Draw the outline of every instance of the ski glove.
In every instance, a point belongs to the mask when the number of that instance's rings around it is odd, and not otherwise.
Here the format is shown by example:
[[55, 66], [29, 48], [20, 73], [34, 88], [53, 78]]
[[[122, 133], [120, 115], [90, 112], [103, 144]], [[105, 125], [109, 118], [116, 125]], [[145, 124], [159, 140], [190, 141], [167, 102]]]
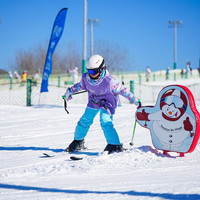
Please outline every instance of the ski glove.
[[72, 98], [72, 93], [70, 88], [69, 87], [64, 95], [64, 99], [67, 101], [71, 100]]

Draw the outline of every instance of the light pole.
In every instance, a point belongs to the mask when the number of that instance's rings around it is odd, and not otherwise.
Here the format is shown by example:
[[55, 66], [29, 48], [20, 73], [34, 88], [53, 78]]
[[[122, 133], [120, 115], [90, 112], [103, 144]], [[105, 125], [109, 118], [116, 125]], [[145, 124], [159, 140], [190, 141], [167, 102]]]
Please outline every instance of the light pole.
[[84, 29], [83, 34], [83, 53], [82, 68], [82, 73], [86, 73], [86, 65], [87, 49], [87, 0], [84, 0], [84, 14], [83, 29]]
[[90, 40], [90, 45], [91, 49], [90, 52], [90, 56], [94, 55], [93, 54], [94, 49], [93, 38], [93, 25], [94, 23], [98, 23], [100, 21], [97, 19], [88, 19], [88, 23], [89, 22], [91, 27]]
[[171, 21], [170, 19], [168, 26], [170, 28], [174, 28], [174, 69], [176, 69], [177, 65], [176, 60], [177, 58], [176, 59], [177, 55], [177, 29], [179, 26], [180, 28], [183, 23], [182, 21]]

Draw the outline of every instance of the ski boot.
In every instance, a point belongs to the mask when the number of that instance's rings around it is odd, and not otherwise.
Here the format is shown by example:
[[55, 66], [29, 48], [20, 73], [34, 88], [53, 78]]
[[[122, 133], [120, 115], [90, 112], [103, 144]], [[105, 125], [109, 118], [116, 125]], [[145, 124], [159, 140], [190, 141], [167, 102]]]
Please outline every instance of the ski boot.
[[104, 150], [104, 151], [108, 151], [108, 155], [109, 154], [117, 152], [118, 153], [123, 151], [124, 149], [122, 145], [123, 144], [117, 145], [108, 144]]
[[82, 140], [75, 140], [64, 150], [67, 152], [75, 152], [86, 149], [86, 147], [84, 145], [84, 139]]

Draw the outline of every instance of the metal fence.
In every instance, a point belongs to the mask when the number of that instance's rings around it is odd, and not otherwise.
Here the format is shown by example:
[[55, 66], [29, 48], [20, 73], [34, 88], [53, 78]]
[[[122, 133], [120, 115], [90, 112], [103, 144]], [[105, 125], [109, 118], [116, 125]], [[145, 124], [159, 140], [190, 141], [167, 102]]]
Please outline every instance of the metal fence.
[[[37, 83], [31, 82], [31, 91], [28, 91], [28, 87], [27, 83], [4, 83], [0, 84], [0, 105], [14, 105], [27, 106], [28, 104], [36, 106], [37, 105], [63, 105], [63, 101], [62, 96], [65, 92], [67, 87], [71, 85], [65, 85], [64, 82], [58, 84], [57, 80], [54, 80], [54, 82], [52, 81], [48, 88], [50, 92], [40, 93], [40, 87], [41, 83]], [[166, 81], [157, 81], [145, 82], [141, 83], [136, 77], [136, 81], [131, 80], [133, 77], [128, 78], [128, 76], [125, 76], [125, 85], [133, 92], [135, 96], [140, 98], [143, 104], [143, 105], [148, 104], [155, 104], [159, 93], [162, 89], [164, 87], [171, 84], [172, 82]], [[174, 82], [172, 84], [181, 84], [189, 88], [193, 94], [196, 102], [200, 102], [200, 77], [198, 81], [190, 83], [192, 79], [189, 81], [185, 81], [183, 80], [178, 82]], [[70, 104], [78, 104], [87, 103], [87, 93], [83, 93], [81, 94], [73, 96], [73, 101], [70, 101]], [[121, 100], [122, 103], [129, 103], [128, 100], [122, 97]], [[28, 99], [28, 93], [30, 92], [30, 99]], [[117, 77], [118, 79], [121, 77]]]

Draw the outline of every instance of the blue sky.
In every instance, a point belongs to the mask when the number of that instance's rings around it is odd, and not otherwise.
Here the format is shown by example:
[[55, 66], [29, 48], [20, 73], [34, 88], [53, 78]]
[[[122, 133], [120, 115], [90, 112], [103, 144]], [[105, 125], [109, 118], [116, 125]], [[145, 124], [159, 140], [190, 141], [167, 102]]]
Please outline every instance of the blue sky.
[[[119, 45], [128, 50], [129, 63], [131, 64], [130, 70], [145, 70], [146, 66], [150, 66], [153, 71], [167, 68], [168, 67], [173, 68], [174, 56], [174, 28], [168, 28], [169, 20], [183, 20], [183, 27], [177, 29], [177, 68], [185, 68], [186, 62], [191, 61], [191, 67], [195, 69], [199, 65], [200, 51], [200, 0], [88, 0], [88, 18], [99, 18], [99, 25], [94, 28], [94, 41], [106, 41], [112, 44]], [[0, 25], [0, 68], [9, 69], [12, 64], [15, 60], [16, 53], [21, 49], [26, 50], [37, 47], [39, 44], [43, 44], [49, 40], [53, 24], [57, 13], [64, 7], [68, 8], [68, 12], [65, 24], [63, 35], [57, 47], [64, 54], [68, 43], [75, 43], [83, 53], [83, 12], [84, 0], [0, 0], [0, 17], [3, 21]], [[88, 56], [90, 52], [90, 30], [88, 26]]]

